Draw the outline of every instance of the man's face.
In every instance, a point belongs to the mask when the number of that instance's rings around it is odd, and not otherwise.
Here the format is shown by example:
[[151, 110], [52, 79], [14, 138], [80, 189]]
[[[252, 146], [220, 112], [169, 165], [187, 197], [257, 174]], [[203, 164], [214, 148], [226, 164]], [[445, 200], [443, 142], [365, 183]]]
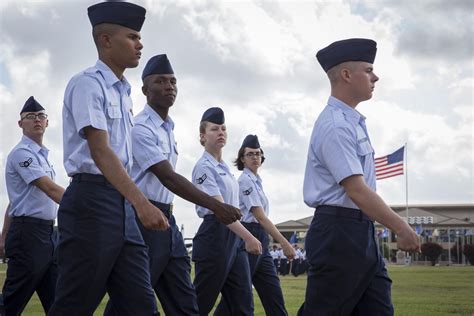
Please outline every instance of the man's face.
[[39, 111], [37, 112], [27, 112], [21, 113], [21, 117], [18, 122], [19, 126], [23, 129], [23, 134], [31, 138], [34, 137], [43, 135], [48, 125], [48, 121], [47, 116], [44, 111]]
[[352, 80], [353, 92], [359, 101], [360, 102], [367, 100], [371, 98], [375, 87], [375, 82], [379, 80], [373, 71], [373, 65], [369, 63], [365, 62], [354, 62], [354, 66], [351, 72]]
[[147, 76], [144, 80], [144, 84], [142, 90], [147, 99], [148, 104], [155, 107], [162, 108], [170, 108], [174, 104], [177, 94], [177, 80], [174, 74], [155, 74]]
[[114, 63], [124, 68], [134, 68], [138, 66], [141, 55], [141, 51], [143, 47], [141, 43], [141, 37], [140, 33], [132, 29], [123, 26], [115, 25], [114, 28], [114, 32], [110, 36], [110, 46], [113, 51], [112, 59], [114, 60]]

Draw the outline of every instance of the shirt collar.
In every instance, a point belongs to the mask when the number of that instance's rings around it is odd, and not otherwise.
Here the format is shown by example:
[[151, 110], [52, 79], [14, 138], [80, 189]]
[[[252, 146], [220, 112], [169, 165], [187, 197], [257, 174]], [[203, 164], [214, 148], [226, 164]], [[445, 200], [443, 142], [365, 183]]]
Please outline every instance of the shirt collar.
[[99, 71], [102, 75], [106, 83], [107, 87], [108, 88], [109, 88], [118, 83], [122, 83], [125, 89], [130, 96], [131, 88], [131, 86], [125, 77], [123, 77], [121, 81], [113, 72], [110, 67], [101, 60], [97, 60], [95, 67], [99, 70]]
[[216, 167], [221, 163], [217, 161], [211, 154], [206, 151], [204, 151], [203, 156], [206, 160], [207, 160], [215, 167]]
[[222, 168], [227, 172], [230, 173], [230, 170], [227, 165], [224, 161], [217, 161], [211, 154], [206, 151], [204, 151], [203, 157], [209, 161], [213, 166], [214, 167], [218, 167], [218, 166]]
[[260, 183], [261, 181], [261, 179], [259, 175], [258, 174], [256, 175], [249, 169], [244, 167], [243, 172], [244, 174], [248, 175], [251, 179], [252, 180], [255, 182], [259, 181]]
[[357, 124], [361, 121], [365, 121], [366, 117], [364, 116], [356, 110], [337, 98], [332, 96], [330, 96], [328, 100], [328, 105], [335, 107], [341, 110], [348, 119], [354, 123]]
[[21, 142], [25, 144], [30, 148], [37, 153], [41, 151], [44, 151], [46, 154], [50, 151], [44, 146], [45, 145], [41, 146], [33, 140], [25, 135], [23, 135], [22, 138]]
[[168, 114], [166, 121], [162, 119], [160, 115], [148, 104], [146, 104], [145, 109], [146, 112], [150, 118], [153, 123], [157, 128], [162, 126], [167, 130], [168, 130], [165, 125], [167, 125], [164, 123], [169, 123], [170, 130], [174, 130], [174, 122]]

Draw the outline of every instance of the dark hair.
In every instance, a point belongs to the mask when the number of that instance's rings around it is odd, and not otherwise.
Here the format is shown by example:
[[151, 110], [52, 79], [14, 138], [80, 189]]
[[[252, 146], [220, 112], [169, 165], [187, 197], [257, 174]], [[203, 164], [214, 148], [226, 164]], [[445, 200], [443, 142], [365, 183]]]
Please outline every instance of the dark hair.
[[245, 147], [241, 147], [238, 152], [237, 157], [233, 162], [235, 166], [236, 166], [239, 171], [243, 170], [244, 168], [243, 162], [241, 160], [245, 151]]
[[100, 43], [99, 40], [100, 36], [104, 33], [111, 35], [115, 34], [120, 26], [116, 24], [108, 23], [102, 23], [95, 25], [92, 30], [92, 33], [93, 39], [97, 49], [101, 48], [99, 47]]
[[[241, 147], [238, 152], [237, 158], [233, 161], [234, 165], [236, 166], [238, 170], [242, 171], [244, 168], [244, 164], [241, 160], [241, 159], [244, 155], [245, 149], [246, 148], [248, 147]], [[262, 165], [265, 159], [263, 150], [260, 148], [259, 148], [262, 155], [261, 159], [261, 163]]]

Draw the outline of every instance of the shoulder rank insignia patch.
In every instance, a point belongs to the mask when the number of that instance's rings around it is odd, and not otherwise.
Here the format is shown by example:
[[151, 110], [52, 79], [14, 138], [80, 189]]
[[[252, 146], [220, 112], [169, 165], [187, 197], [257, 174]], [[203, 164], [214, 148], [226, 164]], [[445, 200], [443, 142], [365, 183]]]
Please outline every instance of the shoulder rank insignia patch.
[[201, 177], [196, 179], [196, 180], [198, 184], [202, 184], [207, 178], [207, 175], [205, 174], [204, 173]]
[[29, 166], [33, 161], [33, 160], [31, 157], [29, 158], [25, 161], [19, 163], [20, 167], [29, 167]]
[[243, 194], [246, 195], [250, 195], [250, 194], [253, 190], [253, 188], [251, 187], [248, 189], [243, 191]]

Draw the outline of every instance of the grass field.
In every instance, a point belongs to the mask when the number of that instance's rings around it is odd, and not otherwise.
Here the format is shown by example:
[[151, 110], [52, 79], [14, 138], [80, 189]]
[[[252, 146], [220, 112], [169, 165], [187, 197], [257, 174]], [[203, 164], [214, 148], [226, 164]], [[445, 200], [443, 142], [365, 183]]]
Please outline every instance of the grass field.
[[[432, 316], [459, 315], [474, 316], [474, 267], [426, 267], [416, 266], [408, 267], [390, 266], [388, 270], [393, 281], [392, 296], [396, 315], [417, 316]], [[292, 276], [287, 276], [281, 278], [287, 308], [290, 315], [295, 315], [304, 298], [306, 279], [305, 275], [296, 278]], [[44, 315], [40, 302], [35, 294], [22, 315], [29, 316]], [[255, 304], [255, 315], [265, 315], [259, 300], [256, 295]], [[0, 264], [0, 285], [4, 283], [6, 265]], [[102, 315], [105, 302], [104, 301], [94, 315]]]

